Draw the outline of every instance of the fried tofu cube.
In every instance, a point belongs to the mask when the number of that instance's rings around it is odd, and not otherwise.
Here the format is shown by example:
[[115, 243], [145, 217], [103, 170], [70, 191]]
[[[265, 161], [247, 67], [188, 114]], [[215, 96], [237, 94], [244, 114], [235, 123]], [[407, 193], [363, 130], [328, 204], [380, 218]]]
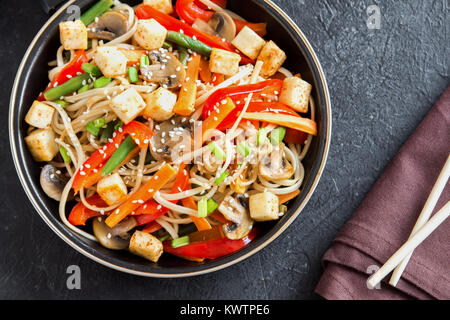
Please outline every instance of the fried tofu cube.
[[127, 63], [128, 61], [125, 55], [116, 48], [110, 47], [98, 47], [95, 55], [94, 56], [94, 60], [98, 67], [101, 71], [105, 77], [110, 77], [110, 78], [123, 75], [127, 72]]
[[173, 109], [177, 100], [177, 95], [170, 91], [164, 88], [160, 87], [155, 91], [151, 93], [143, 95], [146, 103], [146, 107], [142, 115], [147, 118], [151, 118], [157, 121], [164, 121], [170, 119], [173, 115]]
[[169, 15], [173, 13], [174, 11], [173, 5], [172, 4], [172, 0], [144, 0], [143, 3], [143, 4], [148, 5], [161, 12]]
[[88, 37], [87, 28], [81, 20], [76, 20], [74, 21], [67, 21], [59, 23], [60, 36], [60, 40], [62, 45], [65, 50], [69, 50], [86, 49], [88, 48]]
[[270, 192], [264, 192], [262, 193], [254, 194], [249, 197], [249, 206], [250, 214], [251, 218], [257, 221], [264, 221], [277, 220], [279, 217], [279, 201], [277, 196]]
[[25, 120], [29, 125], [34, 127], [43, 129], [49, 127], [53, 117], [55, 110], [54, 108], [46, 104], [36, 100], [34, 101], [25, 118]]
[[163, 245], [161, 241], [151, 234], [136, 230], [130, 240], [129, 249], [132, 253], [154, 262], [158, 261], [163, 252]]
[[103, 178], [98, 182], [97, 187], [97, 192], [100, 196], [108, 205], [108, 206], [112, 206], [121, 202], [127, 199], [127, 187], [120, 176], [117, 172], [109, 176]]
[[285, 61], [287, 57], [284, 51], [279, 48], [273, 41], [268, 41], [263, 48], [260, 53], [257, 60], [263, 61], [263, 64], [260, 75], [265, 78], [273, 76], [279, 69]]
[[38, 129], [30, 133], [25, 139], [25, 141], [35, 161], [40, 162], [51, 161], [58, 152], [59, 148], [55, 140], [55, 134], [51, 128], [46, 128], [44, 129]]
[[239, 72], [239, 64], [241, 57], [239, 54], [224, 50], [215, 48], [213, 48], [210, 57], [209, 67], [211, 72], [216, 73], [222, 74], [227, 76], [231, 76]]
[[304, 113], [308, 112], [309, 101], [312, 89], [312, 85], [300, 78], [295, 76], [293, 77], [289, 77], [284, 80], [280, 97], [279, 101], [282, 103], [287, 105], [299, 112]]
[[134, 88], [130, 88], [110, 100], [110, 106], [113, 111], [120, 119], [122, 121], [127, 124], [133, 120], [141, 114], [145, 107], [145, 102], [140, 94]]
[[139, 20], [138, 22], [137, 29], [133, 37], [136, 42], [143, 48], [147, 50], [151, 50], [158, 49], [162, 47], [167, 35], [167, 29], [165, 28], [159, 23], [154, 19], [147, 20]]
[[265, 44], [265, 40], [262, 38], [255, 32], [251, 29], [249, 27], [245, 26], [239, 33], [232, 42], [232, 44], [248, 57], [252, 59], [256, 59], [261, 51]]

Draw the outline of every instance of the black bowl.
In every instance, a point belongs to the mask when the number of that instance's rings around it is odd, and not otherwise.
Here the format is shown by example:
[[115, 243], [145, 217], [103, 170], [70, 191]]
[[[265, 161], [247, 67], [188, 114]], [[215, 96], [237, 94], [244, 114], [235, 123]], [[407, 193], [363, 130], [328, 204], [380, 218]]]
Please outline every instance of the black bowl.
[[[300, 72], [303, 78], [313, 85], [313, 96], [316, 106], [316, 119], [318, 123], [318, 136], [313, 139], [312, 146], [304, 162], [306, 174], [300, 195], [292, 201], [288, 212], [277, 222], [259, 224], [260, 231], [258, 236], [250, 245], [238, 252], [222, 258], [205, 262], [200, 264], [183, 260], [167, 254], [162, 257], [158, 263], [152, 263], [125, 251], [115, 251], [109, 250], [94, 242], [81, 237], [69, 230], [59, 219], [57, 202], [48, 198], [40, 188], [39, 175], [42, 164], [34, 162], [24, 142], [27, 128], [24, 118], [33, 101], [43, 89], [48, 81], [47, 74], [47, 62], [53, 60], [59, 44], [58, 23], [65, 20], [74, 12], [66, 9], [73, 4], [78, 5], [83, 13], [96, 0], [71, 0], [58, 10], [40, 30], [30, 45], [19, 68], [11, 95], [9, 121], [10, 140], [12, 153], [19, 178], [30, 200], [39, 214], [54, 232], [76, 250], [95, 261], [118, 270], [142, 276], [174, 278], [203, 274], [222, 269], [249, 257], [276, 239], [294, 220], [304, 208], [317, 185], [324, 168], [329, 148], [331, 132], [331, 106], [326, 81], [320, 64], [311, 46], [301, 31], [286, 14], [269, 0], [247, 0], [243, 6], [241, 0], [228, 0], [229, 8], [250, 21], [267, 22], [269, 32], [267, 38], [272, 39], [287, 53], [288, 59], [286, 63], [287, 68], [295, 72]], [[134, 6], [142, 2], [137, 0], [124, 1]]]

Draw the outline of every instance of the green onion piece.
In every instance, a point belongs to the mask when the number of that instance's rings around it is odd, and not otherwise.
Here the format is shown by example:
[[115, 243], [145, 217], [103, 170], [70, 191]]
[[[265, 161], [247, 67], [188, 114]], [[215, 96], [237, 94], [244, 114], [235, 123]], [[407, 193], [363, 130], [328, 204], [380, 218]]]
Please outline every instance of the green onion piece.
[[53, 102], [58, 104], [63, 108], [64, 108], [70, 104], [69, 102], [62, 100], [56, 100]]
[[90, 133], [95, 136], [99, 136], [98, 135], [100, 131], [100, 127], [97, 127], [92, 120], [91, 122], [89, 122], [86, 126], [86, 130]]
[[271, 133], [270, 139], [272, 144], [273, 145], [277, 145], [281, 142], [282, 142], [284, 138], [286, 133], [286, 129], [283, 127], [276, 127]]
[[189, 57], [190, 56], [186, 48], [182, 47], [183, 46], [179, 46], [177, 47], [179, 55], [178, 57], [180, 62], [185, 66], [187, 65]]
[[149, 57], [146, 55], [142, 55], [140, 59], [140, 64], [141, 68], [143, 66], [148, 66], [150, 64]]
[[139, 81], [138, 73], [137, 69], [134, 67], [129, 67], [128, 71], [129, 79], [131, 83], [135, 83]]
[[158, 239], [162, 242], [163, 242], [171, 237], [169, 236], [171, 235], [167, 234], [163, 236]]
[[123, 123], [120, 119], [114, 127], [114, 130], [117, 130], [122, 127], [124, 123]]
[[93, 84], [94, 88], [101, 88], [105, 86], [111, 82], [112, 80], [111, 78], [103, 77], [96, 79]]
[[229, 175], [230, 174], [226, 171], [224, 172], [215, 180], [215, 184], [218, 185], [220, 185]]
[[178, 45], [186, 48], [208, 57], [210, 56], [212, 49], [211, 47], [200, 41], [194, 39], [184, 34], [178, 32], [172, 31], [168, 31], [166, 38], [167, 41], [174, 43]]
[[243, 157], [247, 157], [250, 153], [250, 148], [246, 142], [244, 141], [238, 144], [237, 149], [237, 150]]
[[98, 119], [97, 119], [93, 121], [94, 125], [95, 126], [99, 128], [101, 128], [105, 126], [106, 124], [106, 122], [104, 118], [100, 118]]
[[169, 50], [173, 48], [172, 44], [169, 43], [165, 41], [164, 42], [162, 47], [167, 50]]
[[131, 136], [128, 136], [114, 153], [105, 165], [101, 173], [102, 176], [107, 176], [117, 168], [118, 168], [123, 161], [128, 155], [136, 146], [136, 145]]
[[80, 19], [86, 26], [90, 24], [94, 21], [96, 17], [101, 15], [110, 9], [113, 4], [114, 0], [100, 0], [94, 5], [81, 15]]
[[175, 239], [172, 240], [172, 244], [171, 242], [173, 248], [176, 248], [188, 245], [190, 242], [189, 236], [185, 236], [183, 237], [182, 237]]
[[107, 124], [107, 126], [102, 131], [100, 140], [104, 142], [105, 142], [112, 137], [114, 130], [115, 123], [116, 122], [112, 121]]
[[71, 158], [66, 148], [62, 146], [59, 146], [59, 150], [64, 162], [66, 163], [70, 163], [71, 162]]
[[89, 85], [87, 84], [85, 85], [78, 90], [78, 94], [85, 92], [89, 90]]
[[94, 77], [99, 77], [103, 75], [98, 67], [93, 65], [89, 63], [83, 63], [81, 67], [82, 70]]
[[208, 199], [207, 204], [207, 213], [210, 214], [214, 212], [218, 207], [219, 205], [212, 199]]
[[209, 142], [208, 147], [214, 155], [218, 160], [224, 160], [226, 159], [226, 155], [225, 153], [220, 146], [217, 145], [214, 141], [210, 143]]
[[260, 128], [258, 132], [257, 139], [258, 146], [259, 146], [263, 145], [266, 140], [267, 136], [267, 128]]
[[198, 203], [198, 211], [197, 215], [199, 218], [203, 218], [207, 216], [208, 213], [207, 208], [207, 200], [206, 198], [202, 198]]
[[45, 98], [49, 101], [53, 101], [59, 99], [63, 96], [70, 94], [78, 90], [87, 83], [90, 78], [90, 74], [85, 73], [78, 76], [72, 78], [60, 85], [51, 89], [44, 93]]

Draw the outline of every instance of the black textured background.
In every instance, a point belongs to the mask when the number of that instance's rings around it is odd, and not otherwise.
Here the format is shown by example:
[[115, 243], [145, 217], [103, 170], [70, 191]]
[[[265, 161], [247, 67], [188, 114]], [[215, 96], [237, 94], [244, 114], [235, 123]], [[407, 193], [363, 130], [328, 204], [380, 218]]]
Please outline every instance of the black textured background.
[[[327, 166], [318, 188], [302, 214], [281, 237], [250, 259], [224, 270], [208, 275], [185, 279], [165, 280], [142, 278], [110, 270], [89, 260], [69, 247], [48, 228], [33, 209], [21, 187], [15, 172], [10, 153], [7, 120], [9, 96], [16, 71], [29, 43], [48, 17], [36, 0], [0, 1], [0, 84], [1, 119], [0, 170], [0, 298], [102, 298], [125, 299], [315, 299], [314, 288], [322, 272], [320, 259], [341, 227], [350, 217], [379, 175], [449, 83], [449, 0], [278, 0], [274, 1], [291, 16], [307, 36], [317, 53], [326, 74], [333, 105], [333, 138]], [[66, 267], [77, 264], [81, 269], [81, 290], [68, 290], [66, 286]], [[368, 30], [366, 8], [375, 3], [381, 8], [382, 21], [381, 30]]]

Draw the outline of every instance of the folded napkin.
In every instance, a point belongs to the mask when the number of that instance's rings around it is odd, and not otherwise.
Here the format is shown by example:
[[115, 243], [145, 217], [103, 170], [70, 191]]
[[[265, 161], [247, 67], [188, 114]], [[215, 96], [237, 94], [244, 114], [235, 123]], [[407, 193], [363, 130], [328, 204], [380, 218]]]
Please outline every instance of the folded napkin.
[[[406, 143], [371, 190], [354, 215], [344, 226], [323, 258], [325, 270], [316, 288], [316, 293], [327, 299], [396, 299], [450, 299], [450, 219], [439, 226], [414, 252], [396, 288], [389, 285], [390, 275], [384, 279], [380, 289], [368, 289], [366, 282], [368, 277], [389, 259], [408, 238], [450, 152], [450, 86]], [[448, 183], [438, 202], [434, 214], [450, 199], [450, 183]]]

